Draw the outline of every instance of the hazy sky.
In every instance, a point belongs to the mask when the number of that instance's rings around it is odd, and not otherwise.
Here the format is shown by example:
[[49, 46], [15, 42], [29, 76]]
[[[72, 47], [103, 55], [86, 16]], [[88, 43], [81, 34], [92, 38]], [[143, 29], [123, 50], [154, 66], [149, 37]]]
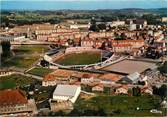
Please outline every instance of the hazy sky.
[[7, 9], [11, 10], [15, 9], [20, 10], [55, 10], [64, 9], [81, 10], [86, 10], [105, 9], [113, 9], [132, 8], [159, 8], [166, 7], [167, 9], [167, 0], [0, 0], [1, 4], [1, 9]]

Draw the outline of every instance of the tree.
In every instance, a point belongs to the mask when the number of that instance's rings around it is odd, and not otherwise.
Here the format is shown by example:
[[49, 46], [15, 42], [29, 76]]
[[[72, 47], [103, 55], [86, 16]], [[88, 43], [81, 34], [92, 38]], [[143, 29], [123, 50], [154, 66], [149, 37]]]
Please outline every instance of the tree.
[[167, 85], [162, 85], [159, 89], [159, 95], [164, 99], [166, 96], [167, 98]]
[[98, 30], [106, 30], [106, 25], [103, 23], [99, 24], [96, 26], [100, 29]]
[[89, 29], [90, 30], [95, 32], [99, 32], [100, 30], [96, 24], [92, 24]]
[[167, 61], [165, 61], [165, 63], [160, 67], [159, 68], [160, 73], [165, 74], [163, 73], [167, 73]]
[[133, 87], [132, 92], [133, 90], [133, 96], [141, 96], [141, 91], [139, 87]]
[[49, 64], [49, 62], [48, 62], [43, 59], [42, 61], [41, 59], [40, 65], [44, 67], [48, 66]]
[[94, 21], [94, 17], [91, 21], [91, 25], [89, 29], [90, 30], [95, 32], [99, 32], [100, 30], [97, 25], [95, 19]]
[[2, 57], [9, 57], [11, 54], [10, 46], [11, 47], [10, 41], [2, 41], [1, 43], [2, 47], [2, 51], [3, 51]]
[[158, 88], [154, 86], [153, 89], [153, 94], [161, 96], [161, 97], [163, 100], [166, 96], [167, 98], [167, 85], [163, 85], [159, 88]]

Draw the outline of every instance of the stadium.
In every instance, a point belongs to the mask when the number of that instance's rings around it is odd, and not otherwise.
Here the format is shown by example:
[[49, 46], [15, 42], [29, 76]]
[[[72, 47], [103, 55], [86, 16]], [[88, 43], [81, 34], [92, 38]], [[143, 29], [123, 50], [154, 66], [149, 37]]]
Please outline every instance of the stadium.
[[60, 68], [72, 68], [89, 69], [98, 69], [107, 64], [111, 62], [114, 57], [114, 53], [105, 50], [95, 49], [91, 47], [68, 47], [70, 48], [62, 49], [57, 49], [47, 52], [44, 56], [44, 60], [50, 63], [51, 66], [56, 66]]

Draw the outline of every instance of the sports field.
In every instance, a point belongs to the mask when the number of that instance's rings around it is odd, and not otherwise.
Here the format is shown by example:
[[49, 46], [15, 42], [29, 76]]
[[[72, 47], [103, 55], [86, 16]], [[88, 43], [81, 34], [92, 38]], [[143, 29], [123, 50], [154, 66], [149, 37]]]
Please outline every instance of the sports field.
[[85, 52], [83, 53], [76, 53], [68, 54], [62, 57], [55, 61], [57, 63], [63, 65], [83, 65], [96, 63], [101, 61], [101, 56], [100, 52], [91, 52], [87, 53], [89, 52]]
[[36, 81], [36, 80], [29, 77], [24, 76], [16, 74], [15, 74], [8, 76], [0, 77], [0, 90], [5, 89], [9, 89], [18, 87], [22, 87], [28, 85], [29, 85], [33, 82]]
[[13, 50], [14, 55], [8, 58], [2, 58], [2, 67], [7, 67], [18, 68], [23, 70], [28, 68], [32, 66], [40, 57], [40, 55], [44, 54], [43, 53], [48, 51], [50, 49], [47, 46], [43, 45], [20, 45], [22, 46], [15, 47]]

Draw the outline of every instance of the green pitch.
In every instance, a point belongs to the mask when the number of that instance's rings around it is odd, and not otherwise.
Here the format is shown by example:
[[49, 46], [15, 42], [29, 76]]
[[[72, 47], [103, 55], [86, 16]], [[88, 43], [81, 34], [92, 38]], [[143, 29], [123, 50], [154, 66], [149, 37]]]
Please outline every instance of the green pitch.
[[91, 52], [87, 53], [89, 52], [86, 52], [82, 53], [75, 53], [66, 55], [55, 61], [57, 63], [63, 65], [83, 65], [96, 63], [101, 61], [101, 56], [100, 52]]

